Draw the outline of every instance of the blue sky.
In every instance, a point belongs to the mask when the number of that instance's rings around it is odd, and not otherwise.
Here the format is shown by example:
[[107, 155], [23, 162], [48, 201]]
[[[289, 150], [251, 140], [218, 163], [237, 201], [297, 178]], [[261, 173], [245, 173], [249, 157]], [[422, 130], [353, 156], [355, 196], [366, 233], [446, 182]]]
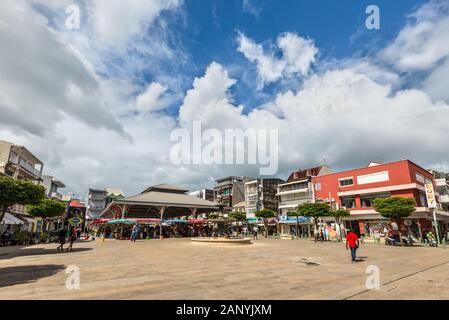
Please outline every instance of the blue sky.
[[[45, 162], [44, 172], [58, 177], [68, 186], [67, 190], [83, 195], [89, 187], [117, 187], [129, 194], [137, 193], [149, 185], [161, 183], [175, 184], [191, 189], [213, 186], [213, 180], [230, 175], [259, 176], [259, 165], [177, 165], [169, 158], [175, 144], [168, 138], [179, 129], [191, 132], [192, 123], [200, 121], [205, 129], [215, 129], [222, 133], [228, 129], [275, 129], [279, 134], [278, 171], [274, 176], [285, 179], [291, 171], [326, 163], [336, 171], [364, 166], [371, 160], [385, 162], [407, 158], [427, 168], [449, 171], [448, 137], [449, 108], [449, 2], [445, 0], [343, 0], [298, 1], [228, 0], [219, 1], [195, 0], [4, 0], [0, 5], [0, 138], [24, 145]], [[380, 30], [367, 30], [365, 8], [372, 3], [380, 8]], [[79, 28], [67, 28], [68, 8], [74, 5], [79, 11]]]
[[[294, 32], [303, 37], [313, 39], [320, 50], [319, 56], [321, 60], [342, 59], [353, 56], [365, 56], [376, 52], [393, 40], [409, 18], [407, 16], [426, 1], [421, 0], [375, 1], [335, 1], [331, 0], [309, 1], [285, 0], [281, 2], [275, 1], [249, 0], [248, 3], [256, 9], [247, 9], [241, 0], [216, 1], [188, 0], [184, 2], [182, 18], [171, 12], [165, 13], [176, 42], [185, 50], [190, 59], [187, 64], [174, 70], [182, 72], [190, 80], [202, 73], [212, 60], [230, 66], [230, 76], [239, 77], [252, 66], [248, 63], [243, 55], [236, 53], [236, 35], [239, 30], [258, 43], [271, 44], [281, 32]], [[236, 100], [248, 107], [256, 106], [270, 99], [264, 92], [271, 94], [280, 88], [275, 85], [270, 85], [260, 92], [255, 90], [254, 86], [243, 83], [237, 88], [233, 88]], [[365, 21], [368, 15], [364, 11], [370, 3], [379, 6], [381, 14], [381, 30], [369, 30], [365, 28]], [[172, 107], [176, 110], [166, 111], [171, 114], [176, 113], [179, 105], [178, 100]], [[169, 62], [164, 70], [173, 71]], [[151, 70], [146, 76], [151, 79]]]

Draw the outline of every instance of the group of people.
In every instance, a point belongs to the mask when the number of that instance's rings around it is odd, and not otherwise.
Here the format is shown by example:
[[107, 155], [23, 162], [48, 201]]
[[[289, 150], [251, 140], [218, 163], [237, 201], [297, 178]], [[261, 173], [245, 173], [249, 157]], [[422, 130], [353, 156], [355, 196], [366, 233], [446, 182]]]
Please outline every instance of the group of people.
[[59, 230], [58, 234], [59, 246], [57, 247], [57, 251], [62, 252], [64, 251], [64, 246], [67, 238], [69, 242], [69, 246], [66, 249], [67, 253], [69, 251], [73, 251], [73, 243], [78, 239], [79, 239], [81, 233], [81, 229], [78, 229], [74, 226], [70, 227], [69, 231], [65, 226]]

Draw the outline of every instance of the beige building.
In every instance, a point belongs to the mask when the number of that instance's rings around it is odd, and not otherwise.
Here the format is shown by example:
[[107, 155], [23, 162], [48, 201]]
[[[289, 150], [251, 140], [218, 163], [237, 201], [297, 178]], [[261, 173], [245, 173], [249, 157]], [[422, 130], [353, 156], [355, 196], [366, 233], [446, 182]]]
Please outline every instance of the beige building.
[[280, 179], [255, 179], [245, 183], [245, 210], [248, 218], [255, 218], [255, 212], [258, 210], [269, 209], [278, 214], [278, 198], [276, 194], [278, 185], [284, 181]]
[[326, 166], [319, 166], [293, 172], [289, 177], [286, 182], [278, 185], [277, 196], [279, 196], [279, 211], [282, 216], [286, 216], [288, 212], [292, 212], [295, 211], [298, 205], [304, 203], [310, 203], [315, 202], [314, 191], [312, 180], [312, 177], [319, 176], [331, 173], [331, 169]]
[[6, 141], [0, 140], [0, 175], [4, 175], [9, 176], [15, 179], [23, 179], [33, 181], [40, 185], [42, 181], [43, 162], [40, 160], [24, 146], [14, 144]]

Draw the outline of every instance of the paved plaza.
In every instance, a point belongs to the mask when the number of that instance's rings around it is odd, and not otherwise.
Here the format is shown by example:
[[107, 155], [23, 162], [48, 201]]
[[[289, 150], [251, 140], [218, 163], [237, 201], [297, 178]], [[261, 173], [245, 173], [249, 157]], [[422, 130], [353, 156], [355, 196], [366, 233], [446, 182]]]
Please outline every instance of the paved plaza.
[[[0, 299], [449, 299], [449, 249], [421, 247], [388, 247], [384, 245], [363, 244], [358, 253], [364, 261], [351, 264], [350, 255], [342, 243], [317, 243], [307, 240], [260, 239], [251, 245], [236, 246], [193, 243], [188, 239], [165, 239], [132, 242], [114, 240], [77, 242], [73, 253], [56, 253], [56, 244], [45, 244], [27, 247], [14, 247], [0, 248]], [[66, 289], [66, 267], [74, 265], [80, 268], [80, 290], [70, 290]], [[369, 265], [379, 266], [381, 287], [376, 290], [366, 290], [365, 282], [369, 274], [365, 272]]]

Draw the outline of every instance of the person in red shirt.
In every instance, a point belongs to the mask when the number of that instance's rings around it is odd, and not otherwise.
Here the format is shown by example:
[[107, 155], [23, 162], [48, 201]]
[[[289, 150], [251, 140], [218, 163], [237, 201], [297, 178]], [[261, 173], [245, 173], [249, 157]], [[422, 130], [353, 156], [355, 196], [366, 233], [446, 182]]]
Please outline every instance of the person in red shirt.
[[358, 249], [359, 243], [359, 239], [357, 235], [351, 230], [348, 231], [346, 238], [346, 249], [350, 249], [351, 250], [351, 254], [352, 262], [356, 262], [356, 250]]

